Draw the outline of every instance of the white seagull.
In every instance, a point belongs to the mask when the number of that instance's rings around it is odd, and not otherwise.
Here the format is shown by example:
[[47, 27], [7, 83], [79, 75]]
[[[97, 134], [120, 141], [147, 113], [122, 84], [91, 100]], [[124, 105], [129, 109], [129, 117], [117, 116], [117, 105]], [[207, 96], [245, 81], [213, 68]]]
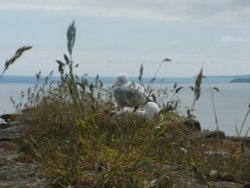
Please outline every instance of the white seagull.
[[122, 107], [138, 107], [141, 105], [145, 104], [148, 100], [148, 98], [144, 92], [144, 87], [136, 83], [132, 82], [129, 81], [128, 78], [127, 74], [123, 73], [120, 73], [118, 76], [117, 80], [113, 86], [112, 85], [112, 89], [113, 95], [118, 105]]
[[158, 113], [159, 115], [160, 109], [157, 103], [153, 102], [148, 102], [145, 106], [144, 108], [146, 116], [150, 118], [150, 119], [154, 119], [157, 118]]
[[161, 116], [160, 113], [159, 115], [160, 109], [157, 103], [153, 102], [149, 102], [142, 108], [140, 108], [135, 111], [135, 109], [130, 107], [124, 107], [123, 109], [116, 113], [116, 115], [120, 115], [129, 113], [133, 113], [137, 115], [144, 116], [150, 119], [151, 120], [157, 119], [162, 117]]

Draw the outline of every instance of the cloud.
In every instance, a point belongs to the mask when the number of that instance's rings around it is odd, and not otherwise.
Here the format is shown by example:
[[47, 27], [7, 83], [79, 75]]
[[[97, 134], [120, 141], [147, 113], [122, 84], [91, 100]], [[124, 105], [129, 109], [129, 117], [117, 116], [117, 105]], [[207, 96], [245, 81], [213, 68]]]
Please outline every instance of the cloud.
[[237, 36], [230, 35], [226, 35], [225, 37], [224, 35], [220, 41], [224, 43], [240, 43], [249, 42], [250, 40], [250, 38], [246, 38]]
[[190, 22], [207, 22], [230, 23], [238, 23], [245, 24], [250, 23], [250, 1], [246, 0], [203, 0], [202, 1], [196, 0], [136, 0], [138, 1], [130, 0], [87, 0], [34, 0], [14, 0], [10, 1], [0, 0], [0, 10], [29, 11], [44, 11], [60, 13], [61, 12], [72, 13], [78, 15], [101, 17], [109, 17], [140, 20], [149, 21], [160, 21], [167, 22], [171, 21]]

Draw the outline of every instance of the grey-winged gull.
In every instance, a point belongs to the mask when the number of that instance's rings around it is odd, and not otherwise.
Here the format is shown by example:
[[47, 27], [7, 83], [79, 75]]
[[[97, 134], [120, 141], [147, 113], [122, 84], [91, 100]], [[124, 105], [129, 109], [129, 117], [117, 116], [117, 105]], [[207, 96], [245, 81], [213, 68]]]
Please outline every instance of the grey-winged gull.
[[144, 87], [136, 83], [132, 82], [129, 81], [128, 78], [127, 74], [123, 73], [120, 73], [117, 78], [117, 80], [113, 86], [112, 85], [112, 89], [113, 95], [118, 105], [122, 107], [138, 107], [141, 105], [145, 104], [148, 100], [148, 98], [144, 92]]

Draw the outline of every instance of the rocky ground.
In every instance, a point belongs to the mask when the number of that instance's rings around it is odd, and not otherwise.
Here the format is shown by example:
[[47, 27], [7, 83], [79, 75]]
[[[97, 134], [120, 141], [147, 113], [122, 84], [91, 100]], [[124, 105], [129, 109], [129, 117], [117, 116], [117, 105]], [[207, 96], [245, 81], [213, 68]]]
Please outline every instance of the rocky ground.
[[[0, 123], [0, 188], [29, 188], [34, 187], [39, 188], [48, 187], [46, 184], [46, 180], [42, 177], [41, 172], [37, 164], [27, 154], [20, 152], [16, 143], [19, 138], [19, 141], [22, 137], [25, 126], [15, 121], [10, 121], [12, 122], [4, 123], [5, 122]], [[193, 135], [193, 139], [198, 139], [203, 137], [211, 139], [215, 138], [224, 139], [228, 139], [223, 132], [217, 132], [211, 131], [203, 132], [199, 131]], [[183, 187], [190, 188], [202, 188], [208, 187], [198, 183], [197, 179], [194, 178], [190, 170], [190, 174], [183, 178]], [[244, 185], [239, 183], [229, 182], [212, 182], [212, 184], [219, 188], [246, 188], [250, 187], [250, 183]], [[250, 141], [246, 143], [244, 157], [246, 158], [250, 158]], [[0, 116], [1, 117], [7, 120], [9, 116]], [[187, 170], [180, 167], [175, 170]], [[220, 154], [224, 155], [225, 153], [221, 152]], [[235, 138], [230, 138], [231, 141]], [[213, 155], [212, 153], [209, 154]]]
[[31, 158], [24, 153], [20, 152], [16, 144], [16, 140], [21, 138], [23, 130], [24, 130], [25, 126], [17, 122], [11, 122], [6, 124], [4, 123], [0, 124], [0, 188], [16, 188], [41, 187], [45, 187], [44, 179], [41, 177], [41, 173], [37, 165], [33, 162]]

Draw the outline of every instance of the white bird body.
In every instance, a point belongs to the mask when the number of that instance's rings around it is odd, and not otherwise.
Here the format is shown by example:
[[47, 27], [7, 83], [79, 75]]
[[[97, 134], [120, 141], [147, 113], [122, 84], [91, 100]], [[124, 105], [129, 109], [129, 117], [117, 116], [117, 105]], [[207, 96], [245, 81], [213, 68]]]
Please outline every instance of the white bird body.
[[163, 118], [161, 117], [163, 116], [159, 115], [160, 109], [157, 103], [153, 102], [149, 102], [142, 108], [140, 108], [135, 111], [135, 109], [130, 107], [125, 107], [121, 110], [115, 113], [115, 116], [126, 115], [126, 114], [130, 114], [135, 113], [133, 114], [146, 117], [150, 120], [158, 119], [159, 118]]
[[5, 120], [1, 118], [0, 119], [0, 124], [7, 124]]
[[145, 105], [144, 110], [145, 108], [145, 113], [149, 118], [153, 119], [157, 117], [157, 115], [160, 111], [160, 109], [157, 103], [153, 102], [149, 102]]
[[113, 86], [112, 88], [113, 95], [118, 105], [122, 107], [137, 107], [141, 105], [146, 103], [148, 98], [144, 92], [144, 90], [143, 86], [139, 85], [140, 84], [130, 82], [128, 79], [127, 75], [123, 73], [122, 73], [120, 74], [119, 74], [116, 82]]

